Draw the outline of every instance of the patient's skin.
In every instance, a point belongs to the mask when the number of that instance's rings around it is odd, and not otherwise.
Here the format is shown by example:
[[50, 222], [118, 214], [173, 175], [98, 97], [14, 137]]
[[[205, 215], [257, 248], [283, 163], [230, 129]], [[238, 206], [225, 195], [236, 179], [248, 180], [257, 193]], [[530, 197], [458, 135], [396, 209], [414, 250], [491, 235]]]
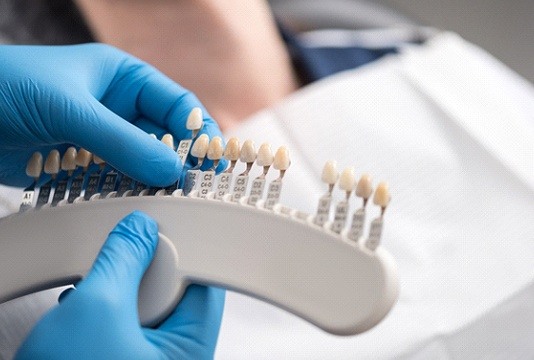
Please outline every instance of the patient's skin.
[[281, 99], [296, 89], [298, 85], [285, 47], [278, 33], [267, 3], [263, 0], [76, 0], [98, 40], [118, 47], [152, 64], [197, 95], [220, 125], [224, 131], [257, 111], [268, 106]]

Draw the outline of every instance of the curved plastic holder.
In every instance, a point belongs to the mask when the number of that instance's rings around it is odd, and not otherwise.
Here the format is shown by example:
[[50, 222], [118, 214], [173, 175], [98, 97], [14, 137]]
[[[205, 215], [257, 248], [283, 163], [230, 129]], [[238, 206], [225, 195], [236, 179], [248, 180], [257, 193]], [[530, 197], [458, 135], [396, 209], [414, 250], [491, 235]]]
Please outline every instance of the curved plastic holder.
[[303, 214], [276, 206], [271, 211], [261, 208], [262, 201], [255, 207], [244, 205], [247, 201], [234, 202], [185, 197], [160, 196], [105, 199], [83, 202], [13, 215], [0, 220], [0, 303], [35, 291], [76, 282], [88, 272], [108, 234], [123, 217], [135, 210], [142, 210], [157, 220], [161, 234], [156, 256], [141, 285], [139, 307], [142, 325], [155, 325], [166, 317], [175, 306], [190, 283], [219, 286], [258, 298], [287, 310], [331, 333], [345, 335], [360, 333], [376, 325], [389, 311], [398, 297], [399, 286], [395, 264], [391, 256], [380, 245], [374, 252], [359, 243], [314, 224], [312, 215], [305, 219]]

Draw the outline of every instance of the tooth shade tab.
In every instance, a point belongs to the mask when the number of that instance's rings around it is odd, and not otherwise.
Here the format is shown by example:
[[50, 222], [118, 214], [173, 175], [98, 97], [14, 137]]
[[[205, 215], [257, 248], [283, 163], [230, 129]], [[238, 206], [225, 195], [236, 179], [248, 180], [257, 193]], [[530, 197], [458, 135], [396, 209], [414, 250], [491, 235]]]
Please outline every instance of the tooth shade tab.
[[75, 160], [76, 165], [82, 167], [87, 168], [89, 165], [92, 159], [93, 155], [88, 151], [82, 148], [77, 152], [77, 154]]
[[354, 167], [349, 167], [344, 169], [340, 176], [339, 181], [339, 187], [344, 191], [349, 192], [353, 190], [356, 182], [355, 175], [355, 171]]
[[291, 161], [289, 155], [289, 151], [286, 146], [281, 146], [277, 151], [274, 157], [273, 167], [277, 170], [279, 170], [284, 171], [288, 169], [291, 163]]
[[61, 169], [67, 171], [72, 171], [76, 169], [76, 161], [75, 161], [77, 154], [77, 149], [73, 147], [69, 147], [64, 154], [62, 159], [61, 162]]
[[105, 162], [102, 158], [96, 155], [93, 155], [93, 162], [98, 165], [104, 164]]
[[382, 182], [380, 183], [379, 183], [375, 192], [373, 200], [374, 204], [379, 206], [382, 208], [386, 208], [391, 200], [391, 196], [389, 192], [389, 186], [387, 182]]
[[372, 182], [372, 178], [369, 174], [364, 174], [360, 178], [356, 187], [356, 196], [366, 199], [370, 198], [371, 195], [373, 191]]
[[263, 143], [260, 147], [258, 151], [257, 158], [257, 162], [256, 160], [257, 165], [265, 167], [266, 166], [271, 166], [274, 160], [274, 155], [270, 144], [268, 143]]
[[337, 162], [333, 160], [331, 160], [326, 162], [323, 168], [322, 174], [321, 178], [323, 182], [330, 185], [334, 185], [337, 181], [339, 177], [339, 172], [337, 169]]
[[210, 160], [219, 160], [223, 157], [224, 149], [222, 138], [218, 136], [214, 136], [210, 141], [207, 153], [207, 158]]
[[162, 137], [161, 142], [167, 146], [171, 149], [174, 150], [174, 140], [172, 134], [166, 134]]
[[236, 161], [239, 159], [240, 155], [240, 146], [239, 139], [235, 137], [233, 137], [228, 140], [224, 153], [224, 156], [227, 160], [232, 161]]
[[149, 133], [149, 136], [156, 140], [157, 140], [157, 136], [155, 134], [151, 133], [150, 135]]
[[246, 140], [243, 144], [240, 154], [240, 160], [245, 163], [253, 163], [256, 159], [257, 155], [254, 142], [251, 140]]
[[56, 174], [59, 172], [60, 166], [60, 155], [59, 151], [54, 149], [49, 154], [46, 159], [44, 167], [44, 172], [48, 174]]
[[186, 128], [189, 130], [199, 130], [202, 128], [203, 122], [203, 117], [202, 110], [198, 107], [194, 107], [191, 111], [188, 116], [186, 124]]
[[31, 157], [27, 164], [26, 170], [26, 174], [30, 177], [36, 179], [40, 177], [43, 167], [43, 157], [41, 153], [39, 152], [34, 152]]
[[191, 149], [191, 155], [198, 158], [205, 158], [208, 150], [209, 144], [209, 138], [207, 134], [201, 134], [196, 140], [193, 145]]

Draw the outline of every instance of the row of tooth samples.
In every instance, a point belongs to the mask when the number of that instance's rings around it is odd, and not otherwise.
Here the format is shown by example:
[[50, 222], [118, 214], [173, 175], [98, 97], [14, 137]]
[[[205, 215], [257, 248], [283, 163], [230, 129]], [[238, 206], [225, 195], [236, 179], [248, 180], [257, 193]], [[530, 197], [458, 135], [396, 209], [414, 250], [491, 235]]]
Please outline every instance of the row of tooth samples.
[[[349, 200], [353, 191], [355, 196], [362, 199], [362, 206], [357, 209], [353, 214], [351, 224], [346, 232], [346, 236], [353, 241], [359, 241], [363, 234], [366, 214], [366, 208], [368, 201], [373, 193], [372, 179], [370, 175], [366, 174], [362, 175], [358, 181], [356, 180], [354, 167], [345, 168], [340, 175], [337, 169], [337, 163], [334, 161], [328, 161], [323, 168], [322, 177], [322, 181], [328, 185], [328, 191], [320, 198], [317, 212], [314, 218], [314, 223], [320, 226], [326, 226], [332, 231], [338, 233], [342, 233], [346, 226], [349, 210]], [[374, 192], [373, 203], [381, 208], [380, 216], [372, 221], [368, 239], [364, 242], [370, 250], [374, 250], [379, 246], [383, 225], [383, 219], [385, 211], [391, 199], [389, 192], [389, 188], [387, 182], [380, 182]], [[335, 207], [333, 221], [329, 222], [331, 207], [333, 199], [333, 191], [336, 184], [344, 193], [344, 199], [338, 202]]]
[[[182, 140], [176, 149], [177, 153], [182, 153], [181, 159], [191, 156], [197, 158], [197, 165], [188, 171], [183, 189], [179, 188], [179, 181], [163, 189], [150, 187], [123, 174], [107, 164], [103, 159], [83, 149], [77, 150], [73, 147], [68, 148], [62, 158], [57, 150], [49, 152], [43, 167], [43, 155], [35, 152], [27, 164], [26, 172], [33, 180], [32, 185], [25, 189], [20, 209], [24, 211], [34, 206], [39, 208], [110, 197], [157, 195], [171, 195], [178, 196], [195, 191], [194, 196], [207, 197], [209, 193], [214, 198], [220, 199], [227, 194], [231, 195], [230, 200], [237, 201], [244, 196], [247, 186], [249, 173], [254, 162], [263, 167], [263, 173], [255, 179], [248, 204], [254, 205], [262, 198], [265, 185], [265, 178], [271, 165], [280, 172], [280, 176], [270, 184], [265, 207], [270, 209], [279, 201], [283, 176], [290, 163], [287, 148], [281, 147], [274, 156], [269, 144], [263, 144], [257, 153], [253, 141], [247, 140], [241, 148], [237, 138], [230, 139], [228, 146], [224, 148], [222, 139], [216, 136], [210, 141], [207, 135], [203, 134], [197, 137], [199, 131], [202, 127], [202, 114], [200, 109], [194, 109], [188, 117], [187, 128], [191, 130], [192, 135], [190, 139]], [[234, 186], [231, 188], [233, 172], [238, 159], [246, 164], [246, 170], [237, 176]], [[216, 178], [215, 170], [223, 157], [229, 160], [231, 166]], [[35, 202], [36, 186], [43, 172], [50, 176], [50, 180], [39, 188], [39, 193]], [[161, 141], [174, 150], [174, 141], [172, 135], [167, 134], [162, 137]], [[207, 171], [199, 171], [206, 158], [212, 161], [212, 166]], [[188, 153], [183, 155], [186, 148]]]
[[[24, 190], [20, 211], [25, 211], [34, 206], [38, 208], [45, 206], [54, 206], [79, 201], [116, 196], [153, 195], [159, 190], [138, 182], [107, 165], [104, 160], [82, 148], [78, 151], [73, 147], [69, 147], [62, 158], [57, 150], [53, 150], [49, 153], [43, 167], [43, 155], [38, 152], [34, 153], [27, 164], [26, 171], [27, 175], [33, 179], [32, 184]], [[176, 150], [183, 165], [190, 152], [191, 145], [203, 126], [203, 116], [201, 108], [194, 108], [187, 117], [186, 128], [191, 131], [191, 137], [181, 140]], [[41, 186], [36, 200], [35, 201], [36, 187], [43, 172], [50, 176], [50, 180]], [[174, 149], [173, 139], [171, 135], [167, 134], [160, 140], [165, 144]], [[178, 182], [162, 190], [166, 194], [172, 194], [178, 187]], [[89, 170], [92, 163], [98, 165], [97, 169]]]
[[[271, 166], [280, 172], [279, 177], [270, 183], [264, 207], [270, 210], [279, 201], [282, 185], [282, 179], [290, 164], [289, 153], [286, 147], [280, 147], [274, 155], [270, 144], [264, 142], [256, 152], [254, 141], [246, 140], [241, 147], [238, 138], [231, 138], [224, 149], [222, 139], [215, 137], [210, 141], [207, 136], [203, 134], [194, 143], [191, 150], [191, 155], [198, 158], [198, 164], [193, 168], [188, 170], [183, 190], [185, 195], [189, 195], [192, 191], [196, 191], [195, 195], [203, 198], [211, 195], [216, 199], [221, 199], [228, 195], [231, 201], [238, 201], [245, 196], [249, 180], [249, 174], [254, 163], [263, 168], [262, 173], [253, 181], [247, 203], [253, 206], [263, 197], [267, 174]], [[216, 178], [215, 169], [222, 157], [229, 161], [229, 167]], [[233, 173], [238, 161], [243, 162], [246, 166], [245, 170], [234, 179], [232, 187]], [[206, 171], [200, 170], [205, 158], [213, 161], [212, 167]]]

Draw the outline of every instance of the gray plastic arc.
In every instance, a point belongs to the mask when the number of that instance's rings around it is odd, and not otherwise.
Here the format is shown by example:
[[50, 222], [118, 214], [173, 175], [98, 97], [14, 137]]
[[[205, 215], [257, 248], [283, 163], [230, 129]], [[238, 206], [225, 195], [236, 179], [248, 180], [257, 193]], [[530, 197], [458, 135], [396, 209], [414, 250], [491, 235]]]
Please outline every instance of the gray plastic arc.
[[159, 226], [160, 240], [155, 258], [141, 284], [139, 299], [139, 311], [142, 324], [150, 326], [158, 323], [168, 315], [179, 301], [188, 284], [192, 283], [219, 286], [258, 298], [282, 308], [333, 334], [350, 335], [362, 332], [374, 326], [384, 318], [396, 301], [399, 290], [396, 266], [389, 253], [380, 247], [374, 251], [313, 224], [270, 211], [237, 203], [186, 197], [133, 197], [91, 201], [17, 214], [0, 220], [0, 303], [23, 295], [54, 286], [70, 284], [84, 276], [89, 270], [108, 234], [123, 217], [135, 210], [141, 210], [155, 218]]

